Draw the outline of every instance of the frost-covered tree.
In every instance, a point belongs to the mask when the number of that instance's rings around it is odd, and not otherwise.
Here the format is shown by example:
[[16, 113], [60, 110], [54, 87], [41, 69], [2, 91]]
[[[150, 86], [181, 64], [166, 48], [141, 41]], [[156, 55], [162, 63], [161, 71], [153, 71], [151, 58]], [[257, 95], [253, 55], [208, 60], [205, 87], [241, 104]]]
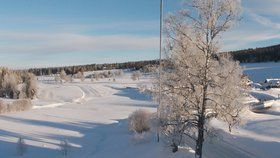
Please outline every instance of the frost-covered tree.
[[68, 81], [67, 75], [65, 71], [63, 70], [62, 69], [59, 75], [62, 80]]
[[32, 99], [34, 99], [36, 95], [38, 90], [36, 77], [35, 75], [31, 73], [27, 73], [26, 76], [25, 81], [24, 79], [25, 89], [26, 97]]
[[80, 71], [77, 73], [77, 78], [81, 80], [82, 81], [86, 80], [85, 79], [84, 73]]
[[171, 15], [165, 20], [166, 28], [166, 35], [167, 37], [165, 50], [166, 52], [166, 60], [164, 60], [161, 83], [162, 87], [161, 104], [159, 108], [159, 115], [161, 122], [163, 134], [170, 138], [174, 149], [187, 138], [193, 140], [195, 145], [195, 156], [201, 158], [202, 156], [202, 149], [205, 136], [210, 130], [208, 122], [213, 118], [219, 119], [228, 123], [229, 130], [240, 121], [239, 114], [242, 106], [239, 99], [242, 93], [242, 70], [238, 63], [218, 54], [219, 50], [219, 41], [221, 34], [230, 28], [239, 15], [240, 9], [239, 0], [193, 0], [191, 1], [186, 1], [186, 8], [189, 10], [181, 10], [179, 13]]

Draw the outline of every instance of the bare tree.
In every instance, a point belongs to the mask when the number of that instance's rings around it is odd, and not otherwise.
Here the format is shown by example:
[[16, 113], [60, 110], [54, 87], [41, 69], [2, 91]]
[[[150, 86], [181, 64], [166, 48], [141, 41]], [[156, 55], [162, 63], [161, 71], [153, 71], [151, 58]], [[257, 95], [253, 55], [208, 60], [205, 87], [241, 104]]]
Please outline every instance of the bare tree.
[[193, 140], [195, 145], [195, 153], [196, 157], [202, 158], [202, 149], [205, 136], [210, 130], [208, 123], [214, 117], [227, 122], [229, 126], [229, 130], [240, 121], [239, 116], [241, 108], [240, 98], [242, 93], [242, 71], [238, 63], [219, 55], [219, 41], [221, 33], [229, 29], [238, 17], [240, 5], [238, 0], [194, 0], [192, 1], [186, 1], [186, 8], [189, 10], [182, 10], [177, 14], [169, 16], [166, 21], [166, 31], [167, 37], [165, 50], [166, 52], [166, 58], [162, 72], [162, 103], [159, 109], [163, 133], [171, 139], [173, 148], [176, 151], [177, 146], [186, 138]]

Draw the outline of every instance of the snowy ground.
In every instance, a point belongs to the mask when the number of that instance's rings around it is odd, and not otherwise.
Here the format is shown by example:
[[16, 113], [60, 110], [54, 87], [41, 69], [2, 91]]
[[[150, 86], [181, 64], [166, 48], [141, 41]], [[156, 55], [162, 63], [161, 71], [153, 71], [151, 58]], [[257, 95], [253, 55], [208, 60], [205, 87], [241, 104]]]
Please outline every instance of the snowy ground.
[[[124, 78], [117, 78], [115, 83], [106, 79], [93, 82], [88, 81], [60, 84], [40, 84], [40, 91], [37, 99], [33, 101], [35, 106], [33, 110], [22, 112], [12, 113], [0, 115], [0, 158], [16, 157], [16, 142], [18, 137], [23, 137], [28, 145], [28, 152], [22, 157], [31, 158], [46, 158], [63, 157], [59, 149], [60, 141], [67, 140], [72, 144], [67, 157], [92, 158], [168, 158], [194, 157], [190, 151], [187, 152], [181, 151], [175, 154], [171, 153], [169, 148], [161, 142], [157, 144], [154, 132], [148, 133], [142, 139], [127, 130], [127, 118], [130, 113], [137, 109], [141, 108], [146, 109], [152, 112], [156, 111], [156, 105], [149, 96], [140, 93], [136, 87], [140, 84], [149, 83], [148, 79], [143, 78], [139, 81], [132, 81], [127, 73]], [[205, 143], [204, 150], [204, 157], [209, 158], [277, 158], [280, 154], [280, 108], [277, 100], [271, 110], [261, 114], [257, 114], [247, 110], [243, 115], [243, 119], [247, 121], [236, 129], [230, 135], [226, 130], [226, 126], [217, 120], [212, 121], [213, 125], [220, 129], [221, 137], [210, 139]], [[271, 91], [261, 92], [274, 97], [278, 96], [279, 89], [272, 89]], [[254, 100], [251, 96], [247, 101]]]
[[280, 78], [280, 62], [264, 62], [260, 63], [243, 63], [240, 65], [244, 67], [244, 73], [248, 75], [252, 81], [257, 82], [263, 82], [268, 78]]

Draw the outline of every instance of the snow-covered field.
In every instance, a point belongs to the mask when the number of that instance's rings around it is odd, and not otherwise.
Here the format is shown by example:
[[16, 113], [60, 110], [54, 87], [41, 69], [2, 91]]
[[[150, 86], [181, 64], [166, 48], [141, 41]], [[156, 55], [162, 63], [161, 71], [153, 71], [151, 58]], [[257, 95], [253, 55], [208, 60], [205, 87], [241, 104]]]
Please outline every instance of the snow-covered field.
[[[127, 129], [127, 118], [135, 109], [146, 109], [155, 113], [157, 104], [152, 101], [151, 97], [139, 92], [137, 88], [138, 85], [149, 83], [149, 78], [142, 77], [139, 81], [132, 81], [129, 74], [125, 74], [123, 78], [116, 78], [116, 82], [112, 82], [107, 79], [91, 82], [87, 79], [85, 82], [76, 81], [72, 83], [54, 84], [39, 84], [40, 90], [37, 99], [33, 101], [35, 108], [29, 111], [4, 114], [0, 115], [0, 157], [6, 158], [17, 157], [16, 150], [16, 142], [19, 136], [23, 138], [28, 146], [27, 153], [22, 157], [29, 158], [47, 158], [64, 157], [59, 149], [61, 141], [66, 140], [71, 144], [67, 157], [78, 158], [168, 158], [194, 157], [192, 150], [181, 149], [175, 154], [171, 152], [169, 147], [161, 141], [157, 144], [154, 130], [141, 136], [136, 136]], [[260, 114], [254, 113], [247, 109], [243, 114], [244, 123], [239, 126], [230, 135], [226, 130], [226, 126], [217, 120], [212, 121], [213, 126], [217, 127], [222, 136], [206, 140], [204, 148], [204, 157], [209, 158], [278, 158], [280, 154], [280, 101], [275, 101], [272, 109]], [[259, 93], [264, 93], [271, 97], [278, 97], [279, 89], [274, 89], [264, 92], [255, 92], [257, 98]], [[248, 97], [248, 102], [255, 100], [253, 97]]]
[[265, 62], [261, 63], [245, 63], [240, 65], [244, 67], [244, 73], [248, 75], [252, 81], [257, 82], [263, 82], [268, 78], [280, 78], [280, 62]]

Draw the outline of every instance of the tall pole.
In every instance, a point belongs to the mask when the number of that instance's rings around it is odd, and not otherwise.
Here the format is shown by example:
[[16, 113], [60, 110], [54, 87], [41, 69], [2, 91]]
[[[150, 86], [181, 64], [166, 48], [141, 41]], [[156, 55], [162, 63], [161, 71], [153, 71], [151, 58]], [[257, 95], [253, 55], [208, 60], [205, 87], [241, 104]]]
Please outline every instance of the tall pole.
[[[160, 116], [159, 112], [160, 113], [159, 109], [161, 105], [161, 96], [162, 98], [161, 93], [162, 93], [161, 86], [161, 77], [162, 61], [162, 33], [163, 17], [163, 0], [160, 0], [160, 34], [159, 51], [159, 73], [158, 71], [159, 75], [159, 104], [157, 108], [157, 113], [158, 121], [160, 121]], [[160, 122], [158, 122], [157, 133], [157, 142], [159, 142], [160, 125]]]

